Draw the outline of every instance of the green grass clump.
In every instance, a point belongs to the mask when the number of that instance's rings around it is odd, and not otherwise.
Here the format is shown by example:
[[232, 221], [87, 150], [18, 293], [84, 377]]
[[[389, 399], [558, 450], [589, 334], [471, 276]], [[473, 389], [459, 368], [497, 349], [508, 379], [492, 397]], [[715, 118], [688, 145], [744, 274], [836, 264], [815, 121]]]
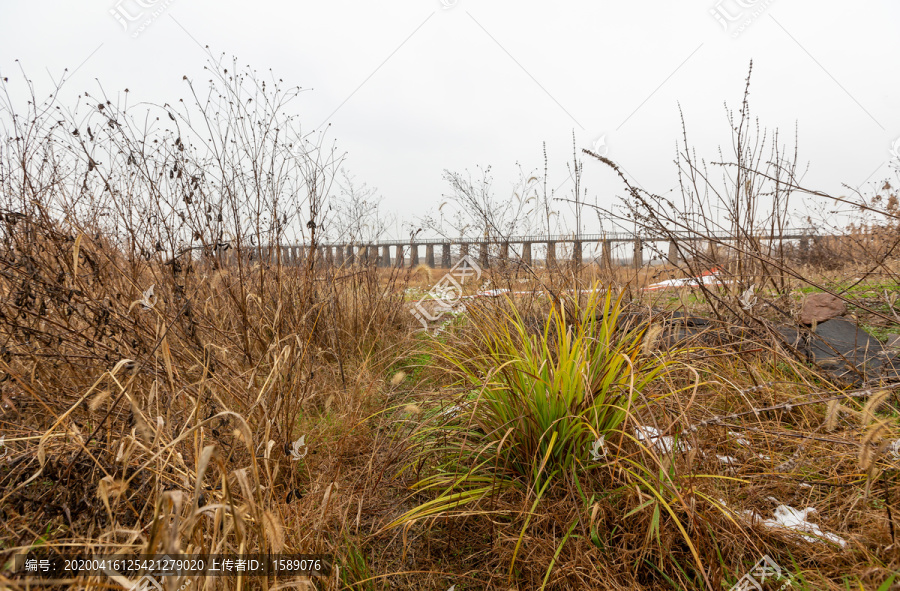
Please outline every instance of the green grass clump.
[[583, 306], [574, 301], [567, 312], [564, 304], [552, 307], [540, 333], [531, 334], [519, 311], [512, 307], [498, 315], [481, 314], [475, 321], [478, 327], [472, 344], [482, 353], [473, 356], [468, 347], [447, 347], [442, 354], [459, 372], [462, 379], [482, 392], [472, 416], [488, 444], [504, 445], [501, 453], [504, 466], [540, 488], [542, 479], [567, 470], [584, 457], [591, 442], [619, 427], [639, 393], [664, 367], [653, 360], [639, 359], [645, 329], [621, 327], [621, 300], [613, 300], [612, 293], [595, 291]]
[[425, 427], [418, 434], [421, 450], [413, 464], [433, 466], [433, 472], [415, 482], [414, 490], [441, 490], [439, 496], [407, 512], [387, 527], [398, 526], [418, 518], [448, 512], [509, 487], [534, 487], [540, 498], [556, 475], [591, 466], [590, 447], [593, 442], [620, 428], [639, 393], [666, 368], [663, 362], [642, 355], [645, 327], [629, 327], [621, 314], [621, 298], [614, 299], [611, 291], [595, 290], [584, 304], [572, 301], [551, 307], [542, 326], [531, 323], [513, 306], [472, 308], [470, 330], [451, 343], [438, 345], [436, 356], [449, 364], [457, 385], [469, 393], [456, 418]]

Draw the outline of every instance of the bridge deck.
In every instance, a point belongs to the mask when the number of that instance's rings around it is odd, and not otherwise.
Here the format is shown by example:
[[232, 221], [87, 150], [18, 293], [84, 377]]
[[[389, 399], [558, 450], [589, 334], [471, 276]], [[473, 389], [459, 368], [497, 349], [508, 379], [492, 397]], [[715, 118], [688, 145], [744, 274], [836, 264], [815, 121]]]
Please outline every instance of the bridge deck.
[[[660, 235], [638, 234], [627, 232], [599, 234], [583, 234], [577, 237], [573, 234], [543, 236], [537, 235], [481, 238], [425, 238], [410, 240], [381, 240], [352, 242], [353, 246], [398, 246], [448, 244], [453, 245], [478, 245], [483, 244], [494, 245], [498, 244], [576, 242], [586, 243], [597, 242], [631, 242], [638, 239], [644, 242], [663, 241], [702, 241], [711, 239], [721, 241], [736, 240], [732, 232], [719, 231], [710, 233], [690, 232], [674, 232], [670, 235]], [[778, 239], [793, 240], [807, 238], [815, 234], [812, 229], [800, 229], [790, 228], [780, 233], [751, 236], [761, 240], [774, 240]], [[337, 242], [319, 242], [320, 246], [330, 247], [341, 246], [350, 246], [351, 242], [339, 241]], [[309, 246], [304, 243], [281, 245], [285, 247]]]

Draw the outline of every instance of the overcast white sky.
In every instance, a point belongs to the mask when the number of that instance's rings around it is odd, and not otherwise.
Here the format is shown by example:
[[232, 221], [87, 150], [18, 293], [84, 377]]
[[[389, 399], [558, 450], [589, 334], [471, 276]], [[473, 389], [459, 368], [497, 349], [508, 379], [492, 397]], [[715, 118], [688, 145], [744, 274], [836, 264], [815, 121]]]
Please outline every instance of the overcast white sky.
[[[569, 2], [442, 0], [399, 0], [389, 3], [349, 1], [111, 0], [51, 2], [4, 0], [0, 7], [0, 74], [17, 75], [16, 58], [38, 85], [81, 65], [70, 84], [79, 91], [96, 89], [98, 79], [109, 95], [129, 87], [132, 99], [169, 103], [187, 95], [182, 76], [201, 79], [207, 57], [198, 42], [261, 70], [272, 69], [284, 82], [314, 89], [293, 104], [307, 126], [317, 126], [330, 116], [331, 135], [348, 154], [347, 165], [358, 181], [377, 187], [399, 219], [411, 219], [436, 209], [450, 189], [442, 179], [442, 170], [464, 171], [491, 164], [497, 195], [509, 194], [519, 162], [527, 171], [543, 169], [542, 142], [547, 141], [551, 184], [563, 197], [572, 195], [565, 162], [571, 161], [573, 129], [580, 150], [605, 135], [609, 155], [646, 189], [661, 193], [675, 187], [674, 147], [680, 136], [679, 101], [699, 154], [717, 160], [716, 147], [731, 142], [723, 104], [739, 108], [749, 60], [754, 59], [750, 104], [764, 127], [779, 129], [790, 144], [797, 124], [801, 162], [811, 164], [804, 185], [843, 195], [842, 183], [857, 186], [891, 178], [889, 149], [900, 134], [900, 56], [897, 45], [900, 3], [888, 0], [867, 2], [715, 0], [615, 2]], [[610, 169], [588, 158], [584, 177], [590, 199], [609, 206], [624, 190]], [[135, 38], [114, 16], [162, 13]], [[713, 13], [735, 21], [726, 30]], [[750, 20], [740, 31], [735, 23]]]

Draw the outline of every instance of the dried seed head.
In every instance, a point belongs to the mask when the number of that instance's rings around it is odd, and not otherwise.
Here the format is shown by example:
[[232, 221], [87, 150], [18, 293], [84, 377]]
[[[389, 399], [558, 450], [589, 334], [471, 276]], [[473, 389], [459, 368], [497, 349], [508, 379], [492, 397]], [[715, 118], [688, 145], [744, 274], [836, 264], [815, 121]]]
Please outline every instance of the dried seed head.
[[833, 400], [828, 403], [827, 408], [824, 425], [827, 431], [834, 431], [837, 426], [839, 406], [839, 400]]
[[276, 515], [267, 509], [263, 513], [263, 519], [266, 537], [269, 542], [271, 551], [277, 553], [281, 552], [284, 547], [284, 530], [281, 521]]
[[869, 471], [873, 466], [878, 454], [877, 453], [878, 443], [881, 438], [888, 430], [886, 421], [880, 421], [867, 430], [865, 437], [862, 440], [858, 458], [860, 467], [864, 471]]
[[146, 443], [149, 444], [153, 442], [155, 438], [153, 429], [149, 425], [144, 417], [142, 412], [136, 401], [132, 399], [131, 402], [131, 412], [135, 430], [137, 435]]
[[648, 356], [654, 350], [659, 339], [664, 330], [663, 326], [659, 324], [655, 324], [647, 330], [644, 338], [643, 349], [643, 353]]
[[94, 397], [89, 404], [89, 408], [92, 412], [96, 412], [97, 410], [102, 404], [111, 394], [110, 390], [103, 390]]
[[862, 412], [861, 421], [862, 426], [865, 427], [869, 425], [875, 418], [875, 414], [889, 396], [890, 392], [887, 390], [883, 390], [876, 393], [869, 399]]

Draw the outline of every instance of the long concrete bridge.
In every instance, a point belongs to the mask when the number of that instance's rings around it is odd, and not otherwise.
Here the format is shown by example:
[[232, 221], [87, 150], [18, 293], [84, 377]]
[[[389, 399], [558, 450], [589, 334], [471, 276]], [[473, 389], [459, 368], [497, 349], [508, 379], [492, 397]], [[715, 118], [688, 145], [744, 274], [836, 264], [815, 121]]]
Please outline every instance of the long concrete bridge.
[[[737, 240], [732, 233], [720, 232], [709, 233], [687, 232], [674, 232], [670, 235], [623, 233], [515, 236], [492, 238], [444, 238], [401, 240], [383, 240], [354, 243], [341, 242], [321, 243], [317, 245], [318, 260], [339, 266], [357, 264], [385, 267], [417, 266], [423, 263], [431, 268], [452, 266], [451, 247], [458, 246], [459, 257], [474, 254], [473, 249], [478, 249], [477, 261], [484, 268], [489, 267], [492, 260], [509, 261], [511, 249], [515, 258], [529, 265], [533, 264], [532, 245], [546, 245], [546, 265], [557, 263], [556, 248], [559, 243], [572, 245], [572, 262], [581, 264], [584, 244], [600, 245], [602, 264], [612, 266], [612, 255], [614, 244], [631, 243], [634, 249], [633, 263], [637, 268], [643, 265], [643, 244], [650, 242], [668, 242], [668, 261], [675, 264], [679, 259], [677, 243], [696, 242], [709, 242], [712, 248], [719, 243]], [[256, 256], [272, 261], [277, 255], [277, 249], [281, 250], [281, 261], [286, 264], [299, 264], [306, 259], [310, 251], [309, 244], [292, 244], [275, 247], [256, 247]], [[809, 240], [814, 234], [813, 229], [785, 229], [783, 232], [751, 236], [755, 240], [765, 241], [786, 240], [799, 240], [801, 250], [808, 248]], [[490, 246], [499, 246], [499, 256], [489, 257]], [[440, 247], [440, 257], [436, 257], [435, 247]], [[420, 258], [422, 246], [425, 250], [424, 259]]]

